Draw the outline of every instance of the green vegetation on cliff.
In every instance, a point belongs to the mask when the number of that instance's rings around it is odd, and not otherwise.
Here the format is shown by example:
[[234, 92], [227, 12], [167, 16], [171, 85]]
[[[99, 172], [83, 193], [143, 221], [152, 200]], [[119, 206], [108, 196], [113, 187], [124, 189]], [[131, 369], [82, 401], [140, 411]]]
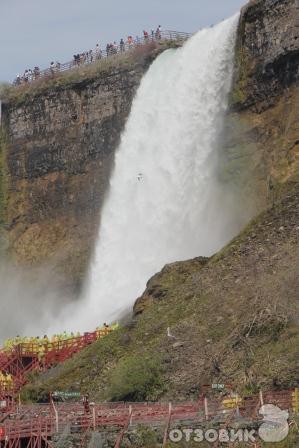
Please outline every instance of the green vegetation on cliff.
[[7, 199], [7, 185], [6, 164], [5, 160], [6, 156], [7, 137], [4, 128], [0, 126], [0, 226], [6, 222]]
[[13, 104], [20, 105], [27, 101], [29, 101], [34, 97], [52, 89], [56, 90], [70, 88], [113, 73], [117, 71], [132, 70], [134, 66], [142, 64], [149, 65], [159, 54], [167, 49], [173, 48], [177, 48], [182, 45], [182, 41], [166, 41], [156, 42], [157, 41], [137, 47], [131, 51], [102, 59], [97, 62], [88, 65], [84, 65], [73, 68], [64, 72], [60, 72], [40, 78], [31, 83], [24, 84], [19, 86], [15, 86], [7, 84], [2, 86], [0, 90], [0, 97]]
[[234, 81], [233, 88], [229, 96], [229, 106], [233, 109], [236, 105], [244, 103], [246, 99], [246, 91], [248, 74], [248, 70], [247, 66], [248, 64], [248, 60], [246, 56], [245, 51], [242, 47], [237, 45], [236, 49], [235, 60], [235, 68], [237, 75]]
[[[149, 399], [155, 398], [184, 399], [198, 396], [200, 385], [215, 382], [233, 382], [241, 393], [252, 393], [261, 388], [267, 389], [295, 387], [298, 381], [296, 354], [299, 343], [297, 294], [299, 289], [297, 270], [299, 257], [298, 246], [298, 217], [299, 185], [294, 185], [277, 204], [256, 219], [222, 251], [210, 259], [197, 259], [168, 265], [150, 280], [144, 295], [136, 302], [135, 311], [138, 315], [117, 331], [91, 346], [57, 369], [40, 376], [22, 391], [25, 397], [34, 398], [54, 388], [82, 390], [90, 393], [93, 399], [119, 399], [127, 397]], [[148, 380], [140, 381], [142, 368], [150, 359], [157, 360], [159, 356], [157, 382], [152, 382], [150, 367], [148, 375], [149, 387], [145, 388]], [[167, 334], [170, 327], [171, 337]], [[128, 375], [131, 381], [126, 383]]]
[[163, 383], [162, 374], [163, 370], [159, 358], [154, 356], [149, 357], [147, 356], [142, 357], [134, 355], [132, 356], [121, 359], [116, 368], [111, 373], [109, 380], [109, 387], [107, 393], [108, 398], [113, 401], [133, 401], [156, 400], [163, 391], [164, 384]]

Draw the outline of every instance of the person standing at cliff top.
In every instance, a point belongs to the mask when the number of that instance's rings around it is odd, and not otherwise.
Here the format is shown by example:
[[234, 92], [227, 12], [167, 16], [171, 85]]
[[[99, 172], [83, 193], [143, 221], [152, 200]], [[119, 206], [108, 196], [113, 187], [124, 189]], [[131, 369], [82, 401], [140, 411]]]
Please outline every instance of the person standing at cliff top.
[[31, 82], [32, 82], [33, 78], [33, 72], [30, 68], [28, 71], [28, 81]]
[[100, 59], [100, 56], [101, 52], [99, 44], [97, 42], [95, 49], [95, 59], [98, 59], [96, 60]]
[[160, 24], [157, 28], [156, 33], [156, 39], [161, 39], [161, 26]]
[[23, 78], [24, 82], [28, 82], [28, 69], [26, 69], [24, 73]]
[[34, 71], [34, 78], [37, 79], [40, 75], [40, 70], [38, 66], [35, 66]]
[[121, 38], [120, 43], [119, 47], [120, 45], [120, 52], [124, 52], [125, 50], [125, 44], [123, 38]]
[[50, 71], [52, 75], [54, 74], [55, 64], [53, 60], [50, 65]]

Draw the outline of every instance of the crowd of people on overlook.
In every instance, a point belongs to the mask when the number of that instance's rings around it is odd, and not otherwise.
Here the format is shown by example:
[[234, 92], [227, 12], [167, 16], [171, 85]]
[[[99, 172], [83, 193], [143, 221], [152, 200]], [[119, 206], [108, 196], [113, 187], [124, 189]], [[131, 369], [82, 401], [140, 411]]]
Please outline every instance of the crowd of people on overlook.
[[[6, 339], [4, 342], [3, 347], [0, 351], [0, 353], [8, 353], [12, 351], [17, 345], [23, 344], [30, 345], [32, 350], [38, 352], [42, 347], [47, 346], [48, 351], [49, 350], [56, 345], [55, 344], [62, 342], [67, 342], [73, 339], [82, 337], [87, 333], [81, 334], [80, 332], [74, 333], [75, 332], [68, 333], [65, 331], [60, 334], [54, 334], [51, 338], [46, 335], [42, 337], [36, 336], [37, 337], [17, 336], [14, 338]], [[111, 325], [105, 324], [96, 328], [96, 334], [99, 339], [103, 334], [114, 330], [119, 327], [117, 323]]]
[[[42, 361], [46, 353], [58, 347], [62, 349], [66, 347], [78, 338], [84, 337], [88, 333], [81, 334], [80, 332], [74, 333], [68, 333], [65, 331], [60, 334], [54, 334], [51, 338], [46, 335], [42, 337], [37, 336], [35, 337], [17, 336], [14, 338], [7, 339], [4, 341], [3, 348], [0, 350], [0, 354], [9, 355], [19, 345], [23, 351], [35, 353], [38, 357], [39, 361]], [[99, 339], [119, 327], [118, 322], [111, 325], [104, 323], [103, 326], [96, 327], [96, 338]], [[0, 371], [0, 388], [11, 389], [13, 388], [14, 382], [12, 375]]]
[[[143, 29], [143, 38], [136, 36], [135, 40], [130, 34], [125, 41], [122, 37], [119, 42], [108, 43], [103, 50], [98, 42], [94, 49], [79, 53], [73, 55], [73, 60], [68, 64], [68, 68], [92, 63], [101, 59], [104, 57], [108, 57], [116, 54], [125, 52], [142, 43], [146, 43], [151, 40], [158, 40], [162, 38], [162, 29], [160, 24], [155, 31], [153, 28], [150, 33]], [[63, 63], [52, 61], [49, 68], [42, 72], [38, 66], [34, 67], [34, 69], [26, 69], [23, 75], [18, 75], [14, 81], [14, 85], [19, 85], [31, 82], [41, 77], [44, 73], [47, 74], [53, 75], [61, 70]]]

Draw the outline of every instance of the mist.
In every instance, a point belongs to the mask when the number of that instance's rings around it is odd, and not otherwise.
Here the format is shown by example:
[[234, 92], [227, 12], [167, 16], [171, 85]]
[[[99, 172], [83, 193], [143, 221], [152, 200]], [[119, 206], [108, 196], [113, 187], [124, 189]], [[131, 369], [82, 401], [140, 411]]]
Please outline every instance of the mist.
[[49, 268], [44, 267], [36, 269], [22, 269], [0, 262], [0, 291], [1, 313], [0, 340], [17, 336], [43, 336], [50, 323], [57, 321], [59, 310], [72, 300], [72, 297], [61, 292], [53, 280], [54, 275]]

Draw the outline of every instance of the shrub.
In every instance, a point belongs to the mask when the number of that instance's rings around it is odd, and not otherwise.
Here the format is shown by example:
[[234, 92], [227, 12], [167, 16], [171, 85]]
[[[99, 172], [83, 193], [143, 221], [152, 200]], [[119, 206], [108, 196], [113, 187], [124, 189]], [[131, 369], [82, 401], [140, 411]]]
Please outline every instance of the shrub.
[[161, 448], [161, 437], [159, 433], [153, 428], [142, 425], [138, 425], [136, 429], [129, 432], [125, 435], [123, 446], [125, 447], [138, 448]]
[[162, 376], [163, 370], [160, 359], [154, 357], [144, 356], [140, 355], [121, 359], [110, 378], [110, 384], [108, 390], [109, 399], [113, 401], [135, 401], [156, 400], [163, 390], [163, 383]]

